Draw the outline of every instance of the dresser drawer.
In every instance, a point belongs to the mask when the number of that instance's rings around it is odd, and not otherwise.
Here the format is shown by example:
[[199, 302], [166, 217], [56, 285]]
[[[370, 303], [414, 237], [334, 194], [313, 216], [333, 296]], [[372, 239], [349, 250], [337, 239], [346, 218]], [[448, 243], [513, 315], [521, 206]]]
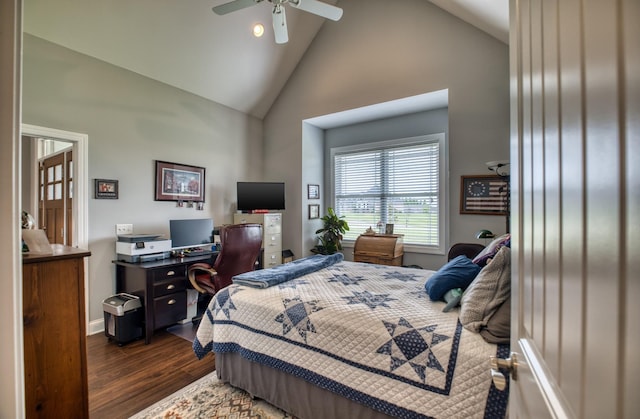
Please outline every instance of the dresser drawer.
[[281, 214], [265, 214], [264, 219], [264, 224], [263, 226], [265, 234], [277, 233], [281, 233], [281, 228], [282, 224], [281, 219]]
[[266, 248], [263, 255], [263, 268], [268, 268], [276, 266], [282, 264], [282, 254], [281, 250], [279, 250], [275, 252], [268, 252]]
[[181, 291], [153, 299], [155, 318], [155, 329], [157, 329], [174, 324], [187, 317], [186, 291]]
[[265, 250], [265, 252], [274, 252], [282, 250], [281, 234], [265, 234], [263, 241], [263, 247]]
[[151, 277], [154, 282], [161, 281], [174, 278], [186, 278], [186, 266], [182, 265], [183, 266], [175, 266], [165, 267], [153, 269], [150, 273]]
[[153, 297], [159, 297], [168, 294], [186, 290], [186, 279], [183, 277], [178, 277], [176, 278], [172, 278], [160, 281], [154, 282], [153, 289]]
[[377, 264], [396, 266], [402, 266], [402, 262], [403, 258], [402, 255], [394, 258], [392, 257], [383, 257], [379, 256], [358, 254], [354, 254], [354, 262], [359, 262]]

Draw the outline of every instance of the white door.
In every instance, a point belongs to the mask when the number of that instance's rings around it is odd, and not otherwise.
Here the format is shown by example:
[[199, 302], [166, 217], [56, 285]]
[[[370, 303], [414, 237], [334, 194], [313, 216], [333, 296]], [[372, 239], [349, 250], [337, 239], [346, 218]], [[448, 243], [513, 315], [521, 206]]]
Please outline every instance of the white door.
[[587, 418], [640, 418], [640, 355], [640, 303], [640, 155], [640, 0], [510, 0], [511, 36], [512, 133], [511, 138], [513, 283], [512, 296], [512, 349], [518, 361], [516, 379], [510, 383], [510, 418], [572, 417]]

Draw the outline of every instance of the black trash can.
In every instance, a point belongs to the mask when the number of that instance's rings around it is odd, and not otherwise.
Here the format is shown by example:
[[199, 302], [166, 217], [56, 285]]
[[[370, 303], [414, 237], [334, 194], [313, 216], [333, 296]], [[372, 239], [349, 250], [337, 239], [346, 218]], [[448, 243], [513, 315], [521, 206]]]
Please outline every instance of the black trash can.
[[141, 338], [143, 333], [142, 324], [143, 315], [141, 302], [139, 297], [134, 295], [124, 293], [120, 293], [107, 298], [103, 302], [105, 333], [107, 337], [117, 342], [120, 346], [131, 341]]

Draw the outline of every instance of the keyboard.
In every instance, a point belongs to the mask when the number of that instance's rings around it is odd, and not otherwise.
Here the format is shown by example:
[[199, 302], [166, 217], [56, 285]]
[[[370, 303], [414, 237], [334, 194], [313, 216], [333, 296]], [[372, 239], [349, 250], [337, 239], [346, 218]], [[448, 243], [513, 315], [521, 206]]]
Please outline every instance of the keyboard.
[[213, 251], [209, 250], [198, 250], [196, 251], [184, 252], [184, 257], [193, 257], [204, 256], [213, 254]]

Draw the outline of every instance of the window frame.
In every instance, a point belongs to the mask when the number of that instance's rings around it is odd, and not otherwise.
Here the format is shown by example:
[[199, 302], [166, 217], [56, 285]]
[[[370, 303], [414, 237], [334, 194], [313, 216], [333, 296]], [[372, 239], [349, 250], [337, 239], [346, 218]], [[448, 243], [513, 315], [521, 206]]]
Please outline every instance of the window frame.
[[[330, 205], [335, 208], [335, 155], [340, 154], [371, 151], [382, 148], [391, 148], [425, 144], [438, 142], [439, 151], [439, 200], [440, 204], [438, 214], [440, 222], [438, 228], [438, 234], [439, 238], [437, 246], [404, 243], [405, 252], [443, 255], [445, 251], [445, 245], [447, 241], [449, 220], [449, 200], [448, 163], [448, 150], [445, 131], [437, 133], [396, 139], [372, 142], [343, 146], [331, 147], [329, 151], [330, 159], [330, 168], [329, 181], [330, 191], [329, 195]], [[350, 247], [354, 246], [355, 240], [345, 239], [343, 245]]]

